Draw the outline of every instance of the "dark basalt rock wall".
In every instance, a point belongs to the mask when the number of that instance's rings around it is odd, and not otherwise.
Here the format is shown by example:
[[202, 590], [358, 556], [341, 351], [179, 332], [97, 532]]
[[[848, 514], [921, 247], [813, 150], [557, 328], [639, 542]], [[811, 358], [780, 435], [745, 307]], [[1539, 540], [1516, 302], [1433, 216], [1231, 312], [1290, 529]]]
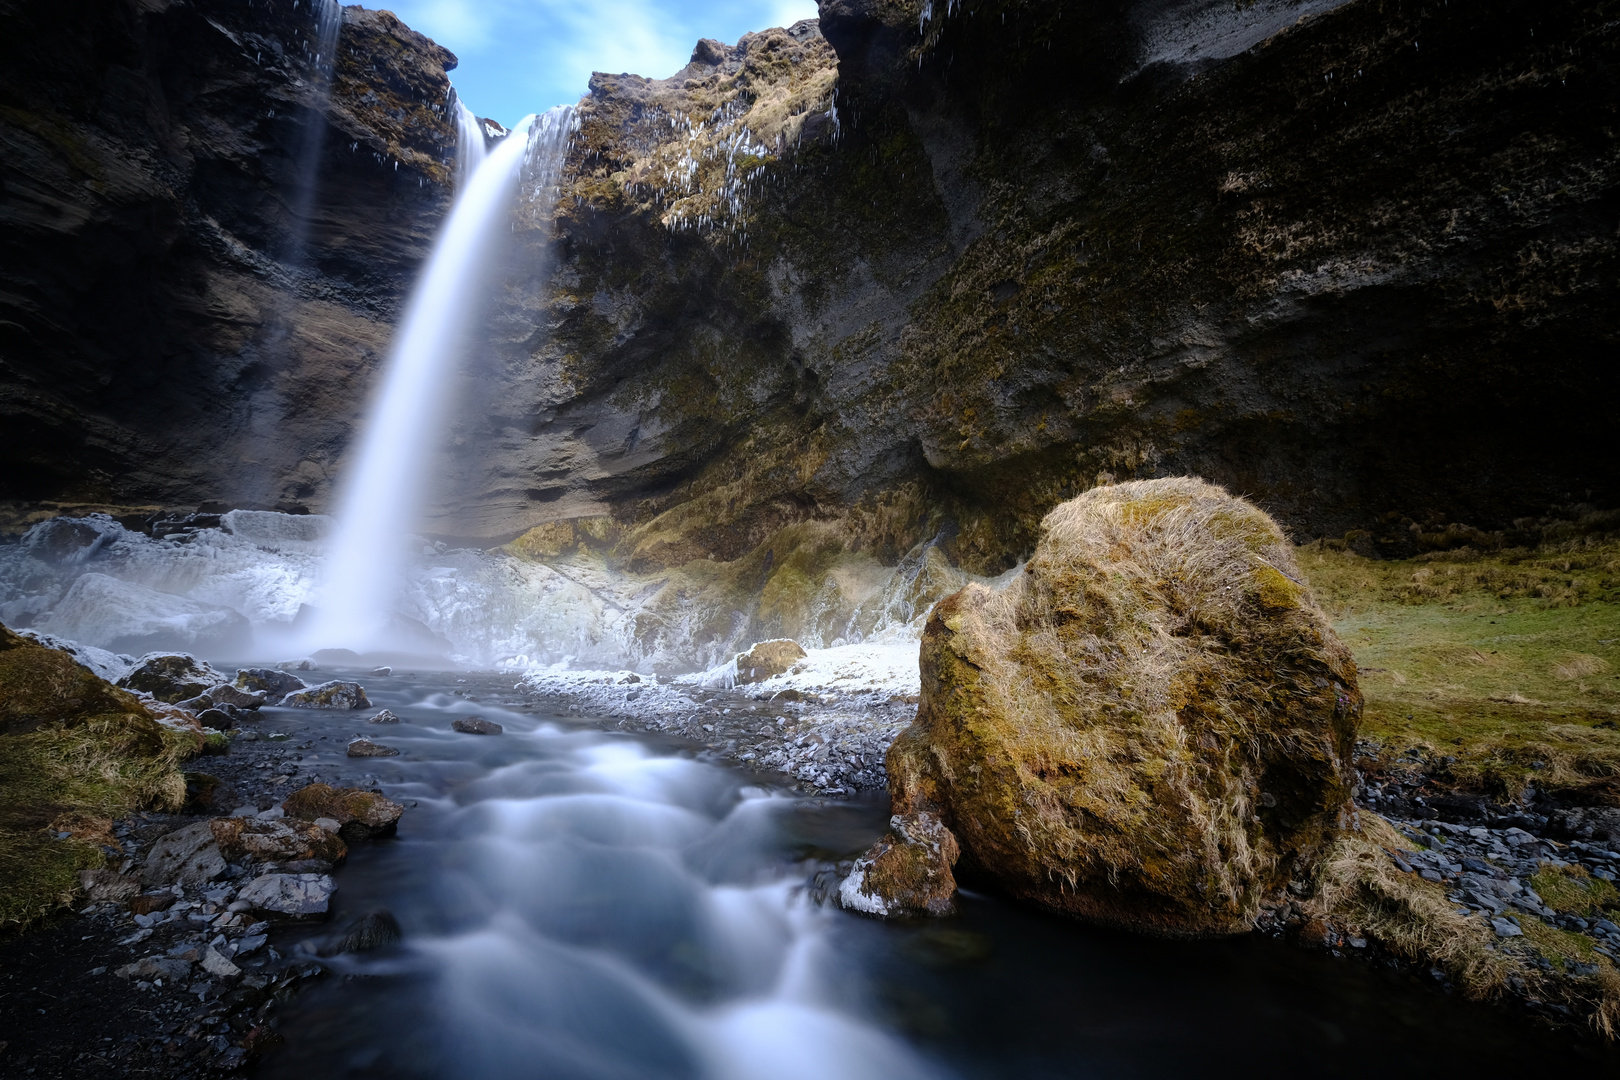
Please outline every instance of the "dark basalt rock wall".
[[[313, 5], [239, 0], [140, 2], [129, 0], [7, 0], [0, 9], [0, 179], [4, 192], [0, 263], [0, 498], [187, 503], [208, 499], [282, 506], [322, 502], [401, 301], [447, 208], [454, 135], [446, 120], [450, 54], [383, 12], [346, 9], [329, 103], [316, 94]], [[321, 152], [313, 192], [300, 174], [310, 145]]]
[[[1617, 393], [1617, 2], [1322, 0], [933, 3], [904, 0], [827, 0], [816, 23], [699, 45], [688, 68], [667, 80], [598, 75], [584, 101], [561, 202], [525, 205], [485, 346], [465, 373], [433, 533], [496, 542], [544, 522], [607, 518], [580, 528], [632, 571], [747, 559], [756, 594], [788, 572], [816, 578], [783, 529], [830, 523], [844, 547], [890, 561], [925, 540], [968, 569], [992, 571], [1029, 552], [1042, 513], [1102, 480], [1195, 473], [1250, 496], [1301, 539], [1368, 529], [1369, 550], [1408, 552], [1447, 521], [1497, 529], [1526, 516], [1620, 502], [1620, 457], [1612, 452]], [[333, 107], [310, 113], [305, 13], [226, 0], [155, 5], [109, 0], [58, 5], [0, 4], [0, 117], [8, 226], [0, 237], [0, 445], [7, 497], [324, 505], [400, 301], [447, 206], [446, 53], [382, 13], [347, 10]], [[322, 173], [296, 259], [296, 159], [309, 121], [325, 124]]]
[[[730, 51], [700, 48], [690, 69], [665, 82], [601, 77], [583, 106], [575, 188], [561, 206], [558, 289], [531, 324], [549, 332], [507, 347], [509, 372], [545, 372], [546, 397], [509, 427], [500, 467], [532, 500], [486, 529], [521, 528], [525, 514], [566, 517], [605, 508], [629, 526], [620, 552], [638, 569], [755, 551], [791, 520], [844, 518], [854, 540], [894, 549], [936, 535], [964, 566], [995, 570], [1028, 549], [1043, 511], [1101, 480], [1195, 473], [1250, 495], [1301, 538], [1369, 528], [1376, 550], [1408, 553], [1435, 524], [1458, 520], [1495, 528], [1569, 504], [1616, 502], [1620, 461], [1611, 451], [1617, 394], [1616, 5], [1610, 4], [1335, 2], [1071, 4], [1025, 2], [941, 4], [829, 0], [820, 21], [839, 67], [835, 103], [786, 153], [748, 160], [759, 178], [716, 229], [669, 228], [674, 199], [647, 173], [686, 133], [639, 123], [681, 108], [723, 127], [722, 106], [755, 108], [783, 85], [762, 61], [763, 34]], [[802, 26], [781, 50], [805, 50], [795, 69], [818, 62]]]

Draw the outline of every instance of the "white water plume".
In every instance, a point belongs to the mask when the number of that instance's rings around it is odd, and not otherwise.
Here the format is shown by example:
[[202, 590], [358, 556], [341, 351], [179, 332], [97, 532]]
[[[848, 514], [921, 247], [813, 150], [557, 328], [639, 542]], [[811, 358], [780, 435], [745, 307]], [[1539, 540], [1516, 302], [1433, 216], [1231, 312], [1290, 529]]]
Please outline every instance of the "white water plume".
[[482, 123], [457, 95], [453, 97], [457, 138], [457, 184], [463, 188], [488, 156], [487, 144]]
[[385, 369], [382, 386], [369, 411], [352, 466], [340, 490], [338, 527], [318, 612], [305, 643], [310, 647], [344, 647], [362, 651], [391, 645], [385, 632], [400, 592], [413, 530], [417, 525], [441, 432], [447, 390], [472, 319], [478, 314], [484, 274], [509, 217], [520, 176], [527, 170], [546, 178], [557, 175], [572, 126], [572, 109], [566, 107], [526, 118], [481, 162], [462, 187], [427, 267], [418, 282]]

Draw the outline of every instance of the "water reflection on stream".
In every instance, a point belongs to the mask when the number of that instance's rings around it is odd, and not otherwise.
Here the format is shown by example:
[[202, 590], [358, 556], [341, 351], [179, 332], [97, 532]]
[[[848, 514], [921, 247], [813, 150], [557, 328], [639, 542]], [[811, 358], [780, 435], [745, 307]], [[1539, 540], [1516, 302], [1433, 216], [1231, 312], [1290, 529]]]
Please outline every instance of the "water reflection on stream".
[[[514, 1078], [1079, 1077], [1221, 1075], [1276, 1061], [1311, 1076], [1363, 1076], [1369, 1070], [1476, 1067], [1497, 1075], [1514, 1066], [1615, 1062], [1613, 1056], [1378, 972], [1257, 939], [1178, 944], [1104, 932], [972, 895], [957, 920], [887, 925], [813, 905], [803, 887], [817, 860], [855, 853], [883, 831], [887, 808], [877, 802], [834, 803], [770, 793], [759, 777], [697, 759], [689, 747], [547, 719], [454, 696], [455, 676], [365, 680], [374, 703], [400, 714], [404, 723], [363, 732], [404, 751], [401, 758], [350, 760], [339, 755], [364, 716], [267, 711], [260, 728], [314, 740], [321, 778], [347, 783], [373, 773], [393, 799], [415, 801], [394, 841], [357, 848], [340, 874], [334, 927], [378, 906], [390, 909], [404, 928], [407, 946], [387, 955], [337, 959], [333, 973], [283, 1010], [284, 1046], [266, 1058], [259, 1075], [300, 1080], [318, 1076]], [[450, 720], [476, 713], [506, 726], [498, 738], [452, 733]], [[330, 928], [282, 934], [281, 950]]]

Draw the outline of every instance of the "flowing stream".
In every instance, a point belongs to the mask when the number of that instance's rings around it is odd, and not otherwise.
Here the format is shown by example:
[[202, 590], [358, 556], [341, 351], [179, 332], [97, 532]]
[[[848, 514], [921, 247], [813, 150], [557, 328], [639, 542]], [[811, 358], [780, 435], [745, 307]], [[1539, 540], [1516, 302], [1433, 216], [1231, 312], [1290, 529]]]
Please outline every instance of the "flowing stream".
[[[260, 1070], [276, 1080], [322, 1076], [454, 1078], [719, 1078], [1091, 1077], [1229, 1075], [1281, 1064], [1306, 1077], [1363, 1077], [1371, 1067], [1503, 1075], [1562, 1064], [1590, 1068], [1599, 1052], [1513, 1017], [1441, 995], [1414, 976], [1331, 959], [1256, 937], [1210, 942], [1167, 942], [1099, 930], [967, 892], [957, 918], [885, 924], [815, 903], [815, 875], [881, 835], [886, 805], [787, 797], [764, 778], [707, 760], [699, 748], [532, 714], [499, 676], [407, 676], [366, 680], [373, 700], [404, 717], [399, 727], [367, 728], [360, 716], [266, 710], [260, 730], [291, 733], [306, 778], [378, 785], [410, 805], [397, 839], [356, 847], [341, 871], [333, 924], [284, 930], [272, 942], [293, 959], [364, 912], [386, 906], [401, 922], [405, 943], [387, 952], [329, 958], [330, 975], [290, 1003], [279, 1031], [287, 1041]], [[398, 759], [343, 758], [347, 737], [360, 731], [404, 751]], [[474, 713], [505, 725], [500, 736], [457, 735], [449, 722]]]

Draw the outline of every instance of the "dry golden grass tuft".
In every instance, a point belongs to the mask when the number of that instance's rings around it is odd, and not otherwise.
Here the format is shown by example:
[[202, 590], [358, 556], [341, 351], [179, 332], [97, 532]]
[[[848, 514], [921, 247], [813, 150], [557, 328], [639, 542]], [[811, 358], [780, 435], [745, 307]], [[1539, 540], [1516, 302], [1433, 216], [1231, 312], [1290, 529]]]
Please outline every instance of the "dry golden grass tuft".
[[1369, 811], [1358, 812], [1358, 828], [1341, 832], [1319, 867], [1315, 902], [1321, 913], [1370, 936], [1406, 960], [1438, 967], [1446, 972], [1465, 995], [1475, 1000], [1501, 994], [1510, 976], [1523, 974], [1523, 964], [1492, 948], [1495, 935], [1482, 921], [1457, 912], [1457, 906], [1446, 898], [1445, 886], [1397, 869], [1387, 852], [1411, 846], [1385, 819]]

